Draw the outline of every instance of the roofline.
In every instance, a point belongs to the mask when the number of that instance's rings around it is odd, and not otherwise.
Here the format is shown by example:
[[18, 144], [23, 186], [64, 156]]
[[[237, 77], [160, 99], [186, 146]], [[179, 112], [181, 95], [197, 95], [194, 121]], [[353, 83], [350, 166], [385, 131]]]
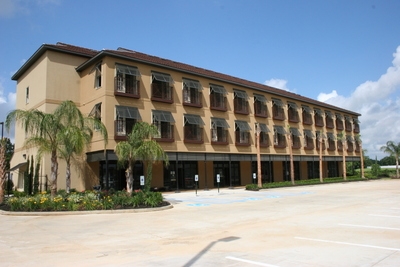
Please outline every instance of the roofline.
[[[355, 116], [361, 116], [361, 114], [348, 110], [335, 106], [310, 98], [297, 94], [277, 88], [247, 80], [232, 76], [231, 77], [259, 85], [259, 87], [246, 85], [230, 80], [211, 76], [203, 74], [196, 72], [190, 71], [175, 67], [165, 65], [144, 60], [128, 56], [124, 56], [119, 54], [114, 53], [109, 50], [102, 50], [98, 54], [86, 61], [76, 68], [77, 71], [80, 72], [84, 69], [90, 65], [95, 63], [105, 56], [110, 56], [151, 65], [164, 68], [198, 76], [206, 78], [211, 78], [215, 80], [236, 85], [243, 87], [249, 88], [257, 91], [270, 93], [270, 94], [295, 100], [299, 101], [298, 96], [307, 99], [309, 103], [334, 110], [343, 112], [351, 114]], [[281, 94], [268, 90], [268, 88], [272, 88], [286, 92]], [[226, 76], [230, 76], [226, 74], [216, 72], [214, 73]], [[210, 70], [204, 69], [205, 71], [210, 72], [215, 72]], [[136, 51], [128, 51], [133, 53]], [[184, 63], [178, 63], [182, 64], [188, 65]]]
[[58, 47], [55, 45], [46, 44], [42, 44], [28, 60], [15, 72], [11, 78], [11, 79], [16, 81], [34, 64], [45, 52], [49, 50], [59, 52], [75, 55], [89, 58], [92, 57], [82, 52], [73, 52], [62, 48], [62, 46]]

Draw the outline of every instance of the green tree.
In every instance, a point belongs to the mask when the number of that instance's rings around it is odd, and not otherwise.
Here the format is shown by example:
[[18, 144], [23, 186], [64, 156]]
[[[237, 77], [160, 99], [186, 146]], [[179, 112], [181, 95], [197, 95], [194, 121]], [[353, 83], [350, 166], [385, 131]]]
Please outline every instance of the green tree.
[[387, 141], [386, 146], [382, 146], [380, 149], [384, 152], [389, 154], [391, 156], [395, 157], [396, 167], [396, 178], [399, 178], [399, 171], [398, 167], [399, 163], [400, 147], [400, 143], [396, 143], [392, 141]]
[[4, 187], [6, 179], [6, 138], [2, 138], [1, 140], [0, 138], [0, 204], [3, 203], [4, 199]]
[[158, 130], [156, 127], [145, 122], [139, 122], [134, 125], [131, 133], [127, 135], [127, 140], [118, 143], [115, 149], [116, 154], [120, 163], [125, 164], [127, 163], [127, 168], [125, 172], [127, 185], [127, 192], [131, 195], [133, 188], [133, 164], [136, 160], [140, 160], [146, 163], [146, 170], [147, 168], [146, 177], [145, 190], [149, 190], [150, 188], [152, 177], [152, 166], [155, 161], [165, 161], [168, 165], [168, 157], [159, 144], [151, 138], [158, 135]]
[[394, 156], [386, 156], [384, 157], [380, 160], [378, 162], [381, 166], [385, 166], [394, 165], [396, 164], [396, 160]]
[[342, 143], [342, 162], [343, 176], [344, 180], [347, 180], [346, 169], [346, 161], [345, 154], [347, 147], [347, 143], [346, 136], [344, 131], [343, 131], [337, 135], [338, 141]]
[[36, 109], [32, 110], [22, 110], [20, 109], [14, 110], [7, 115], [6, 122], [6, 127], [8, 130], [13, 122], [19, 123], [29, 137], [25, 140], [24, 147], [37, 147], [39, 157], [46, 153], [50, 154], [51, 163], [50, 184], [51, 194], [53, 198], [56, 194], [57, 190], [58, 166], [58, 157], [66, 139], [62, 138], [62, 134], [70, 125], [74, 120], [78, 119], [76, 116], [78, 108], [74, 105], [72, 101], [67, 100], [60, 104], [53, 113], [46, 113]]

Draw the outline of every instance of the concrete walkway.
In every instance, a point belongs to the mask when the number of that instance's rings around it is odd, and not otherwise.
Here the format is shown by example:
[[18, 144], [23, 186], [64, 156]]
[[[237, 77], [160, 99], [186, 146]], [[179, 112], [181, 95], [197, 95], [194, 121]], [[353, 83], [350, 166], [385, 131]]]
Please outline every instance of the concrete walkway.
[[283, 266], [400, 266], [400, 180], [377, 180], [379, 181], [358, 182], [284, 188], [253, 192], [242, 189], [199, 190], [180, 193], [167, 193], [163, 196], [175, 206], [171, 209], [151, 212], [67, 215], [59, 216], [14, 216], [0, 215], [0, 266]]

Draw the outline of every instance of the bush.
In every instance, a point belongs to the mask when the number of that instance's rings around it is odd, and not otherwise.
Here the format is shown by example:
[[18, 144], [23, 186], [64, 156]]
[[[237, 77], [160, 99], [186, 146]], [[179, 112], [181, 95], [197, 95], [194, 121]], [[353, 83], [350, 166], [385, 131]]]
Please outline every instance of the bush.
[[245, 186], [246, 190], [254, 191], [258, 191], [259, 189], [258, 185], [256, 184], [249, 184]]
[[378, 177], [379, 173], [381, 172], [381, 168], [380, 165], [379, 165], [375, 163], [375, 165], [374, 163], [371, 167], [371, 173], [374, 177]]

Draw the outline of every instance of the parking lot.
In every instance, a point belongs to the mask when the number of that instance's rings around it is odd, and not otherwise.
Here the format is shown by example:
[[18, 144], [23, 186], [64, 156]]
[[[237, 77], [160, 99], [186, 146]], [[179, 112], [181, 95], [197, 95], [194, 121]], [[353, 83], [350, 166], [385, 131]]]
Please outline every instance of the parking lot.
[[0, 266], [192, 266], [400, 266], [400, 180], [378, 180], [374, 181], [331, 184], [264, 190], [258, 192], [246, 191], [242, 188], [201, 190], [177, 193], [165, 193], [164, 197], [174, 205], [172, 209], [136, 213], [124, 212], [92, 214], [41, 216], [20, 216], [0, 215]]

